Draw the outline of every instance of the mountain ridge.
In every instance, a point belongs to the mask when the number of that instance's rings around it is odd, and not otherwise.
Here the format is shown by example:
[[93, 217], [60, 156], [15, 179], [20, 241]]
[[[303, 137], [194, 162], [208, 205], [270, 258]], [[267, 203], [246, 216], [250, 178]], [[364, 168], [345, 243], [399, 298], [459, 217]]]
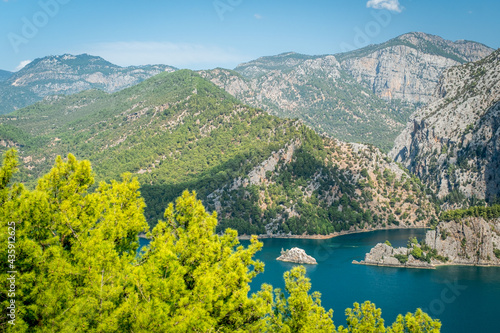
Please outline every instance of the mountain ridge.
[[47, 96], [61, 94], [71, 94], [90, 89], [98, 89], [108, 92], [114, 92], [141, 82], [145, 79], [165, 71], [173, 71], [177, 68], [165, 65], [155, 65], [122, 67], [113, 64], [99, 57], [86, 54], [76, 55], [65, 54], [63, 55], [37, 58], [20, 70], [12, 75], [0, 84], [0, 114], [5, 114], [41, 100]]

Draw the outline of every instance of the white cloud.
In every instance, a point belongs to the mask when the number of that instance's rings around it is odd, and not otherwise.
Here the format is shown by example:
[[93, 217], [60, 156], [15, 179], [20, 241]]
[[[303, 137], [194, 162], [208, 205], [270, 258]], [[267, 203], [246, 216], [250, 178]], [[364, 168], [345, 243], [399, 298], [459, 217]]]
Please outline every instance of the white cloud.
[[30, 63], [31, 63], [32, 60], [23, 60], [25, 61], [21, 61], [17, 67], [16, 66], [15, 71], [19, 71], [20, 70]]
[[263, 16], [259, 14], [254, 14], [254, 18], [258, 20], [264, 19], [263, 18]]
[[400, 5], [399, 0], [369, 0], [366, 5], [368, 9], [369, 8], [380, 9], [384, 9], [400, 13], [403, 9], [404, 8]]
[[232, 67], [244, 61], [247, 61], [248, 57], [240, 54], [234, 49], [220, 47], [216, 46], [185, 43], [157, 42], [143, 42], [135, 41], [133, 42], [117, 42], [101, 43], [89, 46], [84, 51], [80, 50], [74, 53], [87, 53], [101, 57], [111, 62], [121, 66], [156, 64], [165, 64], [181, 68], [202, 69], [224, 66]]

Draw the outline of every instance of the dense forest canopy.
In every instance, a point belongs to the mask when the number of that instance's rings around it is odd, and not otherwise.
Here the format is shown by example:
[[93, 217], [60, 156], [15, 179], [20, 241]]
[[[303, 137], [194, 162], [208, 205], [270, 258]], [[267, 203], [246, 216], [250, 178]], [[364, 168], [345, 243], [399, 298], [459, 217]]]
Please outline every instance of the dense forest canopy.
[[2, 316], [0, 327], [2, 331], [19, 332], [319, 332], [439, 332], [441, 324], [419, 310], [412, 314], [400, 315], [392, 326], [385, 328], [380, 309], [368, 301], [346, 310], [347, 326], [335, 328], [332, 319], [332, 310], [327, 311], [322, 307], [319, 292], [309, 294], [311, 285], [303, 267], [296, 267], [284, 274], [286, 293], [264, 283], [259, 291], [250, 292], [249, 282], [264, 269], [262, 263], [252, 258], [263, 245], [254, 237], [247, 249], [239, 244], [236, 231], [228, 229], [221, 235], [214, 233], [217, 223], [216, 214], [207, 213], [195, 193], [185, 192], [165, 209], [164, 217], [149, 234], [151, 244], [137, 256], [138, 234], [149, 230], [144, 215], [144, 201], [139, 192], [140, 184], [129, 174], [124, 174], [121, 181], [101, 182], [92, 190], [94, 175], [89, 161], [79, 161], [71, 154], [66, 161], [58, 156], [52, 169], [39, 180], [35, 189], [30, 190], [11, 180], [18, 167], [16, 150], [10, 150], [5, 154], [0, 173], [0, 242], [9, 246], [2, 247], [2, 259], [0, 278], [11, 283], [10, 289], [1, 288], [0, 299], [3, 309], [15, 307], [10, 317]]

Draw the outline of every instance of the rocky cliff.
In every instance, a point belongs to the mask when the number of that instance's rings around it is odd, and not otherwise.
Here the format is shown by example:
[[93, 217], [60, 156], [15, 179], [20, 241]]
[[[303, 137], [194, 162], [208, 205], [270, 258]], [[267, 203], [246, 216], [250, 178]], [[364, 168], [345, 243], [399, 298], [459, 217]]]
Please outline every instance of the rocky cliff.
[[414, 103], [428, 103], [434, 99], [433, 93], [444, 70], [456, 65], [481, 59], [493, 52], [491, 48], [479, 43], [463, 40], [454, 42], [432, 35], [419, 32], [413, 32], [400, 36], [380, 45], [371, 46], [357, 51], [341, 55], [339, 57], [343, 69], [347, 70], [357, 81], [365, 84], [378, 96], [385, 99], [399, 99]]
[[468, 217], [448, 222], [442, 222], [433, 230], [429, 230], [426, 234], [425, 240], [419, 243], [411, 239], [407, 248], [394, 248], [388, 244], [379, 243], [367, 253], [364, 260], [358, 263], [371, 265], [431, 268], [437, 265], [500, 265], [500, 218], [495, 218], [488, 220], [482, 217]]
[[371, 143], [381, 148], [389, 150], [397, 136], [404, 127], [416, 104], [420, 105], [431, 101], [440, 76], [444, 70], [456, 65], [481, 58], [491, 53], [493, 50], [479, 43], [463, 41], [451, 42], [438, 37], [421, 33], [409, 33], [384, 43], [337, 55], [309, 56], [291, 52], [273, 56], [263, 57], [237, 66], [234, 71], [219, 69], [208, 71], [201, 71], [200, 74], [242, 101], [256, 107], [262, 108], [272, 114], [282, 117], [301, 119], [318, 132], [328, 134], [345, 141]]
[[444, 73], [435, 91], [436, 101], [414, 113], [405, 130], [399, 135], [391, 152], [390, 156], [416, 174], [425, 182], [435, 189], [441, 198], [452, 195], [456, 204], [461, 197], [473, 197], [495, 201], [500, 192], [500, 121], [500, 49], [480, 61], [451, 68]]
[[135, 85], [144, 80], [165, 71], [170, 72], [176, 69], [165, 65], [160, 65], [121, 67], [108, 62], [101, 58], [84, 54], [75, 56], [67, 54], [59, 56], [51, 56], [35, 60], [19, 71], [8, 76], [0, 85], [0, 114], [8, 113], [16, 109], [24, 107], [42, 99], [46, 96], [61, 94], [73, 94], [84, 90], [97, 89], [111, 93]]

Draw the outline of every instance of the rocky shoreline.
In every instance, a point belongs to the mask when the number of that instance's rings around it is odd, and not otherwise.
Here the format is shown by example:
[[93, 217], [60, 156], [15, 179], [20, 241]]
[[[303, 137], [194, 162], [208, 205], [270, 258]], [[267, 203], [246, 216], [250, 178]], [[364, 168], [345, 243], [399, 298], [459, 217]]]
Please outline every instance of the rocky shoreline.
[[295, 247], [285, 251], [282, 248], [281, 255], [276, 260], [287, 262], [291, 262], [301, 264], [305, 264], [316, 265], [317, 261], [313, 257], [306, 254], [305, 250]]
[[410, 239], [407, 247], [393, 248], [390, 243], [379, 243], [366, 254], [364, 260], [358, 262], [354, 259], [353, 264], [357, 264], [377, 266], [432, 269], [438, 266], [459, 265], [488, 267], [500, 266], [500, 222], [499, 218], [487, 220], [481, 217], [468, 217], [456, 221], [442, 222], [433, 230], [427, 231], [425, 239], [419, 242], [415, 239]]

